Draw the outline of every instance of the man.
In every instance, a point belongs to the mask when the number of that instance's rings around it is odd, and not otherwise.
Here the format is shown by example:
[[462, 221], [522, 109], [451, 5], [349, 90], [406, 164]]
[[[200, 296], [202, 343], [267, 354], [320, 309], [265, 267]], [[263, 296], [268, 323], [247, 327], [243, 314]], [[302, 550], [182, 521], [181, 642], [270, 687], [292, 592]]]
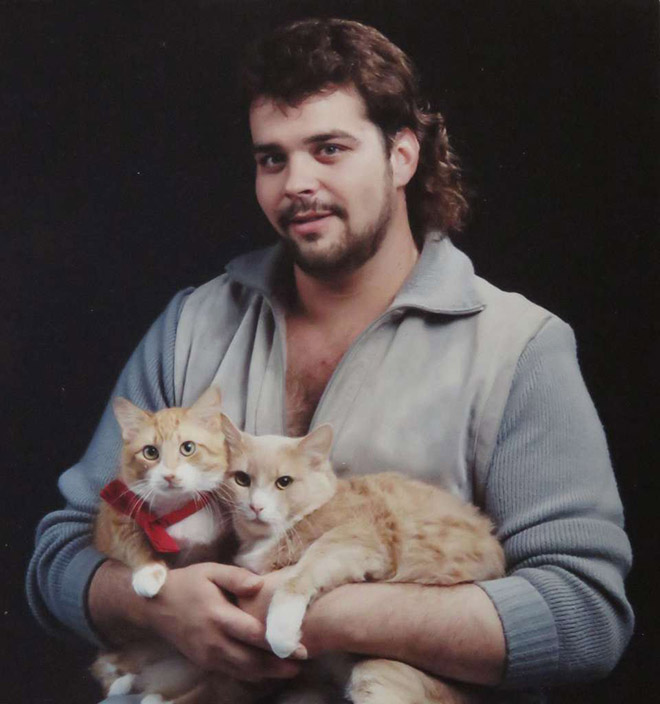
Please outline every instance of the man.
[[[234, 260], [224, 275], [193, 291], [179, 294], [155, 323], [125, 368], [114, 392], [148, 408], [190, 404], [213, 381], [222, 388], [226, 412], [248, 432], [301, 434], [324, 421], [335, 427], [334, 465], [355, 472], [397, 470], [446, 487], [483, 507], [493, 519], [507, 556], [508, 574], [504, 579], [445, 588], [382, 584], [346, 585], [318, 599], [305, 620], [303, 641], [311, 657], [332, 649], [400, 659], [441, 676], [486, 685], [522, 689], [602, 677], [616, 662], [631, 633], [632, 615], [622, 587], [631, 559], [621, 509], [601, 427], [579, 373], [571, 330], [553, 315], [514, 294], [503, 293], [475, 276], [469, 260], [453, 247], [445, 232], [459, 229], [465, 210], [458, 171], [440, 115], [423, 110], [413, 69], [406, 55], [372, 28], [342, 20], [311, 20], [284, 27], [257, 45], [247, 64], [246, 79], [259, 204], [279, 235], [281, 245]], [[128, 570], [98, 554], [88, 543], [99, 490], [114, 474], [121, 437], [108, 409], [83, 459], [60, 478], [67, 509], [48, 515], [41, 524], [27, 584], [34, 611], [47, 626], [65, 625], [95, 642], [118, 642], [146, 630], [161, 635], [201, 665], [247, 679], [294, 676], [301, 665], [276, 659], [265, 646], [263, 616], [278, 575], [257, 579], [245, 570], [215, 563], [173, 570], [159, 596], [149, 601], [132, 592]], [[239, 597], [239, 607], [226, 598], [222, 589]]]

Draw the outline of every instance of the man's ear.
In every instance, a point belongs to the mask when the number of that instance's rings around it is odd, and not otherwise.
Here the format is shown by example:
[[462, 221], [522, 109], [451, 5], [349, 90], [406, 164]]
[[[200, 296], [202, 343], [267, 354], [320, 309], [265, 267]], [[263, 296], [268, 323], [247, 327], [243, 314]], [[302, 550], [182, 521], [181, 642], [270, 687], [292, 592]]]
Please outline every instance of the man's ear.
[[395, 187], [405, 187], [415, 174], [418, 165], [420, 146], [417, 138], [413, 131], [409, 128], [402, 128], [395, 136], [390, 151], [390, 160], [393, 177], [393, 182]]

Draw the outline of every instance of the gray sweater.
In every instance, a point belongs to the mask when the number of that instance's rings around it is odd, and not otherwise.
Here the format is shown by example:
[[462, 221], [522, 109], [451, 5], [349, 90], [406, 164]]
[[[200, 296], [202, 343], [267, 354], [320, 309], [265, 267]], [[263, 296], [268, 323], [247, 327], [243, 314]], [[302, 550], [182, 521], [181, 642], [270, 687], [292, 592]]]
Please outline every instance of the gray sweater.
[[[507, 577], [479, 584], [493, 601], [503, 623], [507, 648], [506, 686], [519, 688], [586, 680], [607, 674], [618, 660], [632, 631], [632, 615], [622, 584], [630, 565], [630, 547], [623, 529], [623, 516], [602, 428], [579, 371], [572, 332], [564, 322], [518, 295], [502, 292], [474, 275], [470, 261], [444, 237], [429, 236], [417, 266], [389, 308], [353, 344], [336, 369], [317, 408], [311, 426], [330, 421], [336, 431], [332, 460], [339, 472], [405, 471], [410, 476], [440, 485], [482, 506], [494, 521], [507, 558]], [[286, 356], [283, 308], [280, 301], [290, 270], [279, 247], [235, 259], [223, 275], [196, 290], [179, 293], [149, 331], [124, 368], [114, 392], [148, 409], [191, 404], [212, 381], [221, 386], [226, 412], [249, 433], [284, 433]], [[40, 623], [54, 631], [72, 630], [99, 644], [86, 610], [86, 592], [93, 573], [104, 559], [89, 543], [100, 488], [115, 475], [122, 440], [109, 405], [82, 460], [61, 476], [59, 486], [67, 505], [42, 519], [27, 581], [29, 602]]]

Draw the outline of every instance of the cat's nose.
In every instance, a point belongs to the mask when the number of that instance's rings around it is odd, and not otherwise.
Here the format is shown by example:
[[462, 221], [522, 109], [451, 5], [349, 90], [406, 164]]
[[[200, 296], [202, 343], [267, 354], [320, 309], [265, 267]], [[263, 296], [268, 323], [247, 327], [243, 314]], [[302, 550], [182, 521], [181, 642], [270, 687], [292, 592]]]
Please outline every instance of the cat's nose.
[[164, 480], [166, 481], [169, 486], [173, 486], [177, 484], [178, 482], [176, 476], [173, 474], [163, 475]]
[[254, 513], [258, 516], [261, 511], [263, 510], [263, 506], [260, 506], [250, 503], [249, 508], [254, 511]]

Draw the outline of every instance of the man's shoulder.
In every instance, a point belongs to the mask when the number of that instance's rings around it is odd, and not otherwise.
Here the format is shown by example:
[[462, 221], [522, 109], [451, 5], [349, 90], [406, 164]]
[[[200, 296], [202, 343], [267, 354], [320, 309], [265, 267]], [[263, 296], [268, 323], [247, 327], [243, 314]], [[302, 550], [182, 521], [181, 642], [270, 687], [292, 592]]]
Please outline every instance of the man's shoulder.
[[501, 289], [479, 276], [475, 276], [474, 285], [485, 307], [478, 316], [480, 325], [504, 335], [514, 334], [532, 337], [542, 328], [552, 321], [565, 325], [559, 317], [544, 307], [530, 300], [522, 294]]
[[225, 272], [204, 283], [192, 291], [185, 301], [182, 317], [189, 318], [207, 317], [224, 318], [226, 323], [238, 315], [237, 322], [256, 297], [267, 296], [269, 291], [269, 278], [273, 263], [275, 247], [250, 251], [231, 260], [226, 266]]
[[552, 355], [558, 350], [573, 355], [575, 351], [575, 338], [571, 327], [557, 315], [519, 293], [503, 290], [480, 277], [475, 276], [474, 287], [483, 305], [482, 311], [470, 317], [469, 332], [466, 344], [473, 355], [481, 360], [489, 368], [514, 369], [525, 352], [532, 349], [536, 355], [543, 357], [548, 354]]
[[[175, 397], [178, 403], [185, 405], [195, 399], [214, 380], [231, 347], [234, 351], [230, 358], [231, 375], [238, 377], [238, 370], [247, 368], [246, 358], [251, 350], [269, 304], [267, 290], [260, 282], [268, 281], [264, 274], [264, 253], [252, 252], [232, 261], [227, 267], [226, 272], [201, 285], [189, 294], [182, 308], [177, 328], [174, 352]], [[225, 379], [225, 386], [232, 385]], [[262, 272], [258, 268], [261, 262]]]

